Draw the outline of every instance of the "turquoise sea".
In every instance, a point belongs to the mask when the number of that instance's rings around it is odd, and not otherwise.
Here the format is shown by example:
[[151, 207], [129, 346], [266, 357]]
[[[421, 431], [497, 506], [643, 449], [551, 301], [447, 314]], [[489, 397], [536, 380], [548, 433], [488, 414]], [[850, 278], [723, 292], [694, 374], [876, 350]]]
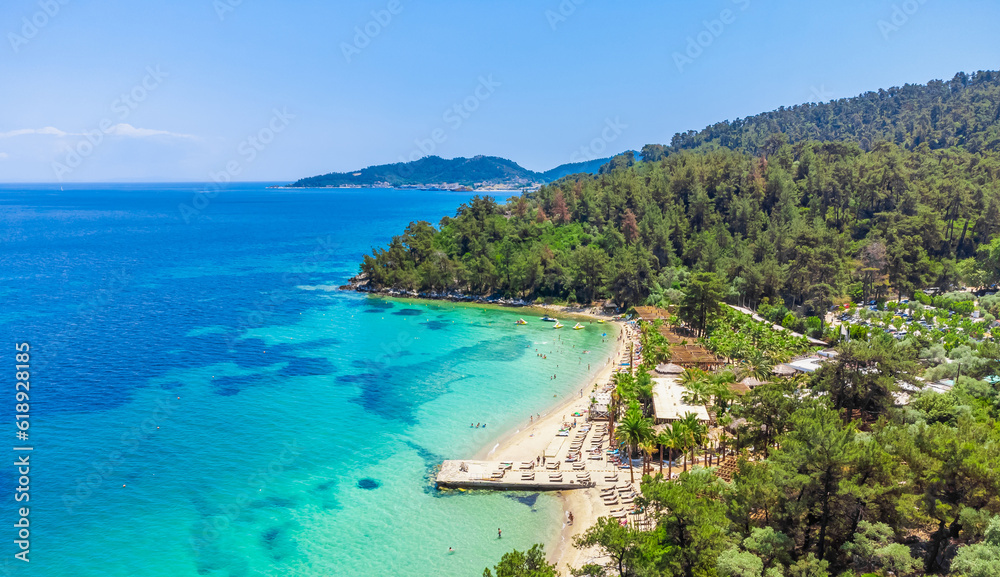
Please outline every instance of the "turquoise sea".
[[[335, 290], [356, 272], [360, 256], [418, 218], [436, 222], [471, 196], [463, 193], [374, 190], [287, 191], [254, 184], [234, 186], [194, 204], [199, 185], [1, 186], [0, 191], [0, 343], [4, 368], [13, 378], [15, 342], [31, 345], [31, 564], [14, 560], [14, 529], [9, 529], [0, 574], [43, 576], [376, 576], [479, 575], [506, 551], [558, 539], [562, 516], [559, 501], [552, 495], [437, 492], [430, 481], [441, 459], [469, 457], [579, 388], [588, 377], [588, 361], [596, 371], [613, 348], [596, 324], [581, 331], [558, 331], [522, 310], [428, 301], [394, 300]], [[5, 466], [0, 474], [5, 504], [0, 513], [0, 527], [16, 522], [17, 469]], [[5, 422], [14, 423], [13, 392], [0, 406]]]

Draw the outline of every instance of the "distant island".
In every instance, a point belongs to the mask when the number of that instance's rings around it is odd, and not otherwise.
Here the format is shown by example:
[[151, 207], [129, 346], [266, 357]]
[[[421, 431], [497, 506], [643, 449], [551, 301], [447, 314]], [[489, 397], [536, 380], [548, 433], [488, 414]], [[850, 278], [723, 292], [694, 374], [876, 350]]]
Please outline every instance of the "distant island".
[[328, 187], [351, 188], [379, 187], [384, 188], [433, 188], [461, 190], [495, 190], [532, 189], [572, 174], [597, 174], [603, 166], [611, 161], [611, 157], [561, 165], [546, 172], [535, 172], [524, 168], [510, 160], [493, 156], [477, 156], [470, 158], [445, 159], [437, 156], [428, 156], [415, 161], [373, 166], [352, 172], [333, 173], [301, 179], [287, 186], [298, 188], [324, 188]]

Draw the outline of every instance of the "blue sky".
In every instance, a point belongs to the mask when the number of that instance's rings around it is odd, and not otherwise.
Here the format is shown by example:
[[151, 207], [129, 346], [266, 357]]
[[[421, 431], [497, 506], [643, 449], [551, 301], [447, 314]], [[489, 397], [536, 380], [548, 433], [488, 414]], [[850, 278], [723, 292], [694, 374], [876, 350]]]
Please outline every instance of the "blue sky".
[[430, 153], [446, 156], [502, 155], [535, 170], [669, 140], [674, 133], [801, 102], [827, 100], [896, 85], [949, 78], [957, 72], [1000, 68], [999, 3], [985, 0], [877, 0], [822, 2], [738, 0], [616, 3], [608, 0], [458, 1], [368, 0], [348, 2], [237, 0], [3, 0], [0, 13], [0, 181], [204, 181], [223, 172], [235, 180], [288, 180], [333, 171], [344, 171]]

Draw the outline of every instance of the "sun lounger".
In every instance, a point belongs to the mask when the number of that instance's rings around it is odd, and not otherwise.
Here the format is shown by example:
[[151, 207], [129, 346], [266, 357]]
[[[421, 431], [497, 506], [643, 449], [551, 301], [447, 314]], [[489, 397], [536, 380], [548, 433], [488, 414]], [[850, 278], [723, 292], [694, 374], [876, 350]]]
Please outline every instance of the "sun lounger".
[[521, 475], [521, 480], [525, 481], [529, 481], [534, 480], [534, 473], [525, 473]]

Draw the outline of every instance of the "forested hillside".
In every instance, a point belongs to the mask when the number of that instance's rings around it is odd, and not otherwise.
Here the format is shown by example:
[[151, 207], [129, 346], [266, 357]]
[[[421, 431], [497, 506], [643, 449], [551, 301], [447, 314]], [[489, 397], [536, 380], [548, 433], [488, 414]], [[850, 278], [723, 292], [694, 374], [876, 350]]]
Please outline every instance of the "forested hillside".
[[911, 151], [925, 143], [933, 149], [961, 146], [972, 152], [1000, 150], [1000, 72], [982, 71], [971, 75], [959, 72], [948, 82], [936, 80], [924, 85], [908, 85], [818, 104], [803, 104], [728, 122], [720, 122], [700, 130], [676, 134], [669, 145], [649, 145], [642, 150], [643, 160], [657, 160], [666, 154], [690, 149], [724, 147], [756, 155], [769, 154], [769, 136], [783, 132], [792, 143], [808, 140], [832, 140], [856, 142], [866, 150], [872, 149], [880, 142], [891, 142]]
[[765, 297], [784, 300], [791, 306], [821, 308], [840, 296], [880, 298], [930, 286], [946, 286], [962, 281], [978, 285], [995, 283], [1000, 272], [1000, 240], [992, 240], [1000, 230], [1000, 154], [986, 151], [975, 153], [956, 147], [934, 150], [926, 142], [911, 151], [891, 143], [880, 143], [867, 152], [854, 143], [808, 141], [791, 145], [779, 134], [770, 138], [773, 151], [764, 158], [724, 149], [701, 152], [682, 151], [655, 162], [642, 162], [595, 177], [570, 177], [501, 204], [488, 197], [475, 199], [435, 227], [425, 222], [413, 223], [387, 247], [366, 257], [361, 268], [372, 288], [394, 287], [422, 291], [447, 291], [588, 301], [606, 294], [627, 305], [675, 300], [687, 270], [718, 273], [731, 300], [754, 305]]

